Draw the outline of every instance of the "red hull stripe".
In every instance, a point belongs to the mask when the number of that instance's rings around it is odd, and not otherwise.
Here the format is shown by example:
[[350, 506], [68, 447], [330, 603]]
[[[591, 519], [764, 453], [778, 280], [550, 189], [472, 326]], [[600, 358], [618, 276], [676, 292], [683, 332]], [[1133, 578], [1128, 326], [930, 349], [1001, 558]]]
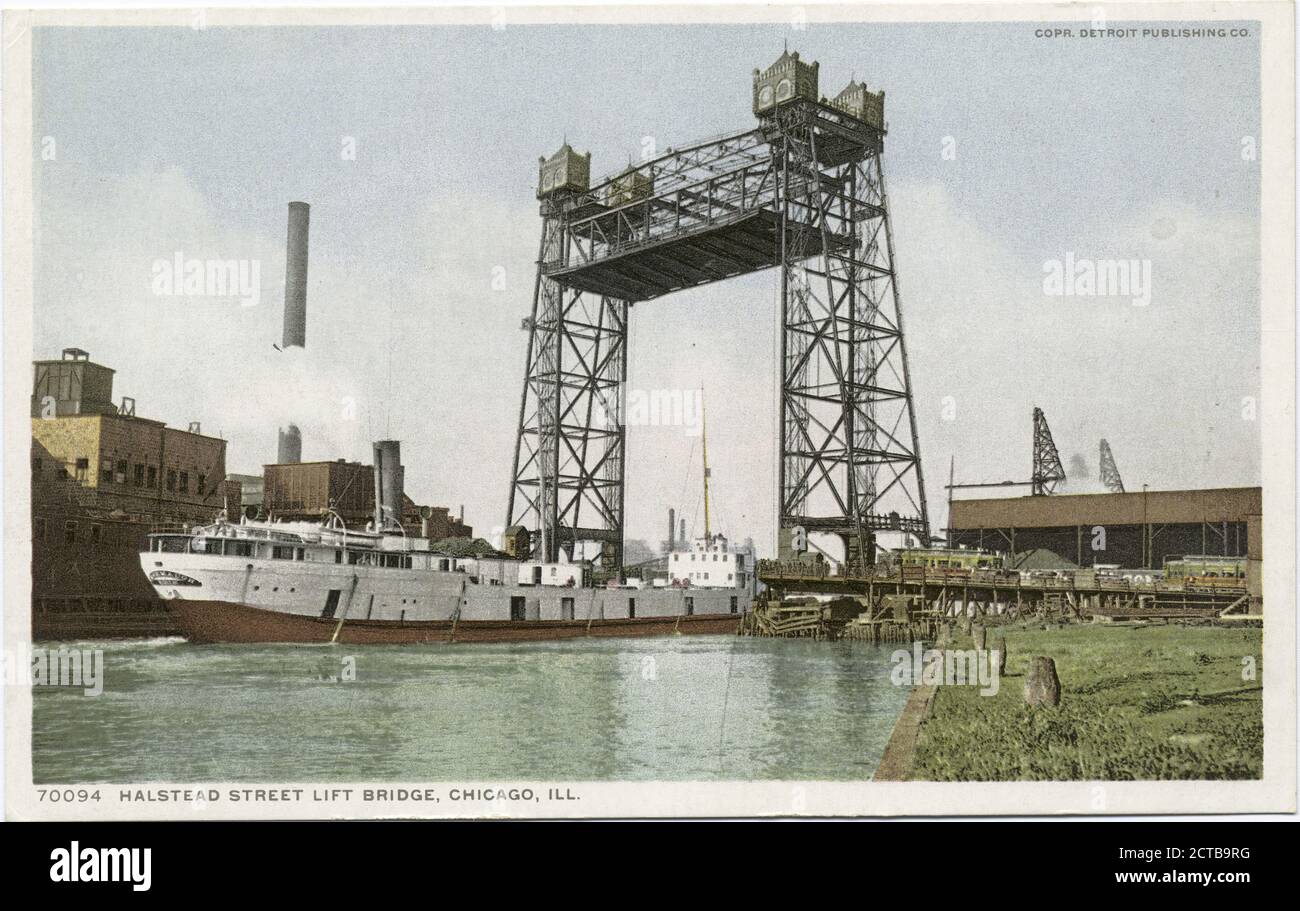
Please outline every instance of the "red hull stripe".
[[165, 602], [185, 637], [195, 643], [242, 643], [275, 642], [316, 643], [331, 641], [338, 627], [337, 642], [348, 644], [407, 644], [418, 643], [539, 641], [588, 637], [635, 637], [680, 634], [736, 634], [741, 617], [737, 615], [703, 615], [625, 619], [509, 621], [413, 621], [345, 620], [339, 629], [339, 620], [286, 614], [225, 601], [171, 600]]

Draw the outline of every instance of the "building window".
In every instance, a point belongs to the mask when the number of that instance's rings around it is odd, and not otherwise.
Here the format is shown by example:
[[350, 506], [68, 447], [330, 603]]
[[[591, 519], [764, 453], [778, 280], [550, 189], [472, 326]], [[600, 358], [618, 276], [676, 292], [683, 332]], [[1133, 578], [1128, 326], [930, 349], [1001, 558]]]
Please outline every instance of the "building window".
[[137, 463], [134, 467], [134, 485], [137, 487], [143, 487], [145, 483], [145, 466], [141, 463]]
[[76, 480], [85, 483], [88, 479], [89, 462], [87, 458], [77, 458], [75, 464], [75, 474]]
[[91, 543], [96, 544], [100, 543], [102, 539], [102, 527], [98, 524], [91, 524], [90, 529], [90, 539]]
[[157, 481], [157, 468], [154, 466], [148, 466], [147, 471], [147, 478], [146, 487], [152, 489], [156, 487]]
[[737, 596], [731, 596], [730, 601], [730, 613], [735, 614], [738, 612], [738, 600]]
[[200, 473], [197, 478], [197, 494], [201, 496], [206, 493], [206, 476]]
[[128, 462], [124, 460], [117, 461], [116, 482], [120, 484], [124, 484], [127, 482]]
[[176, 491], [177, 472], [173, 469], [168, 469], [166, 477], [166, 489], [169, 491]]
[[635, 618], [636, 602], [635, 598], [628, 598], [628, 616], [631, 620]]
[[181, 471], [179, 477], [179, 492], [186, 495], [189, 491], [189, 476], [187, 471]]
[[73, 521], [67, 521], [65, 524], [65, 543], [72, 544], [76, 542], [77, 528], [77, 522]]
[[112, 482], [112, 460], [105, 458], [101, 460], [101, 482], [107, 484]]
[[689, 596], [685, 598], [685, 608], [687, 616], [692, 616], [694, 613], [694, 598]]

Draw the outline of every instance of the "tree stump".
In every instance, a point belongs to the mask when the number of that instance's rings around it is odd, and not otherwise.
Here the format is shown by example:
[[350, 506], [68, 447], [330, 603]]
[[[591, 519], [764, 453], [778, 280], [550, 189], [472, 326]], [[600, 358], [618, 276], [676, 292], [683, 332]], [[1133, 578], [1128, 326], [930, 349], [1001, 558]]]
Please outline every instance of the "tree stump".
[[1024, 688], [1024, 695], [1026, 703], [1031, 706], [1040, 706], [1045, 705], [1056, 706], [1060, 704], [1061, 691], [1053, 657], [1033, 656], [1030, 660], [1029, 668]]
[[1005, 636], [999, 636], [996, 642], [996, 648], [998, 652], [998, 677], [1005, 676], [1007, 660], [1007, 653], [1006, 640]]

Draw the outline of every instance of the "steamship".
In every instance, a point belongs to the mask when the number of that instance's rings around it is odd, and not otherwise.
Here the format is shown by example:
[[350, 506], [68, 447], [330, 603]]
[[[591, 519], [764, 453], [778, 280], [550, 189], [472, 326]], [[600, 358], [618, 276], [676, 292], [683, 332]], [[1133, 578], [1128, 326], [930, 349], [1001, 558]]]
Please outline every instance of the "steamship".
[[[724, 536], [709, 533], [707, 444], [702, 445], [706, 534], [684, 550], [670, 545], [664, 578], [594, 585], [591, 563], [523, 560], [499, 552], [458, 555], [438, 551], [426, 536], [409, 534], [401, 519], [404, 475], [398, 440], [374, 442], [374, 514], [366, 530], [350, 529], [337, 511], [328, 510], [323, 521], [224, 521], [185, 530], [151, 534], [139, 560], [145, 575], [174, 617], [184, 636], [194, 642], [408, 643], [541, 640], [590, 636], [642, 636], [681, 633], [735, 633], [754, 596], [753, 554], [730, 546]], [[529, 553], [528, 532], [517, 525], [506, 531], [514, 554]]]
[[188, 640], [201, 643], [280, 642], [376, 644], [541, 640], [589, 636], [637, 636], [697, 633], [734, 633], [752, 598], [754, 585], [747, 554], [737, 552], [720, 536], [697, 539], [688, 551], [669, 554], [670, 579], [594, 586], [589, 562], [549, 563], [498, 556], [455, 557], [433, 551], [427, 538], [410, 537], [399, 530], [351, 530], [335, 515], [324, 522], [221, 521], [179, 533], [153, 533], [140, 556], [141, 567]]

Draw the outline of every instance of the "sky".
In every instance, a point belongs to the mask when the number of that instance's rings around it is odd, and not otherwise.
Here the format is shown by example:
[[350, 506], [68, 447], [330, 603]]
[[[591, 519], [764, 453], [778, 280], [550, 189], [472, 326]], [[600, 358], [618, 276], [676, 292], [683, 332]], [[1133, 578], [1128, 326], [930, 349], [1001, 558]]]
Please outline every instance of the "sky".
[[[567, 142], [592, 155], [593, 176], [615, 172], [645, 153], [751, 126], [751, 74], [789, 48], [820, 62], [821, 93], [832, 96], [853, 77], [886, 92], [885, 169], [931, 526], [944, 527], [950, 458], [959, 482], [1025, 480], [1031, 464], [1031, 409], [1043, 407], [1071, 479], [1062, 491], [1096, 492], [1099, 438], [1108, 438], [1128, 490], [1260, 484], [1260, 349], [1259, 162], [1245, 152], [1260, 132], [1258, 36], [1208, 39], [1046, 39], [1027, 24], [734, 26], [36, 29], [33, 66], [36, 205], [35, 358], [75, 345], [117, 371], [115, 394], [135, 397], [139, 414], [226, 437], [228, 471], [254, 474], [275, 457], [277, 427], [294, 420], [303, 430], [303, 459], [370, 459], [370, 440], [400, 438], [408, 493], [418, 502], [465, 508], [467, 521], [485, 537], [504, 522], [527, 339], [519, 324], [531, 307], [538, 239], [537, 160]], [[771, 548], [775, 507], [774, 361], [779, 273], [771, 270], [635, 306], [630, 333], [629, 390], [705, 388], [714, 529]], [[698, 437], [686, 427], [632, 427], [628, 434], [626, 535], [659, 541], [670, 505], [702, 532]], [[280, 353], [287, 202], [311, 203], [307, 349]], [[1072, 259], [1150, 262], [1150, 300], [1045, 293], [1045, 264]], [[180, 257], [245, 261], [259, 269], [255, 303], [231, 295], [159, 293], [158, 268]]]

